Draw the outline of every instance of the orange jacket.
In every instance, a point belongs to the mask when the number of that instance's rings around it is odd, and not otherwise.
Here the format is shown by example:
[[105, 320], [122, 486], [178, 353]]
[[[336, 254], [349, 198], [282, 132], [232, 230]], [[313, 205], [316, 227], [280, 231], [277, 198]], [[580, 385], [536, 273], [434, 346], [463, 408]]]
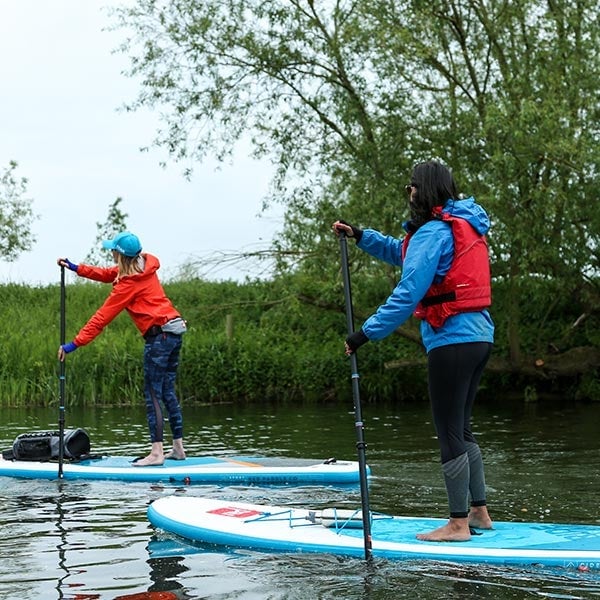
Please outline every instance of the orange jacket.
[[118, 270], [118, 266], [108, 267], [98, 267], [82, 264], [78, 265], [77, 274], [82, 277], [105, 283], [113, 283], [113, 288], [110, 294], [103, 304], [76, 335], [73, 341], [79, 347], [88, 344], [97, 337], [108, 324], [124, 310], [128, 312], [136, 326], [142, 335], [153, 325], [163, 325], [168, 321], [180, 315], [165, 294], [157, 275], [160, 264], [158, 258], [150, 254], [141, 254], [145, 261], [144, 271], [138, 274], [123, 276], [116, 281]]

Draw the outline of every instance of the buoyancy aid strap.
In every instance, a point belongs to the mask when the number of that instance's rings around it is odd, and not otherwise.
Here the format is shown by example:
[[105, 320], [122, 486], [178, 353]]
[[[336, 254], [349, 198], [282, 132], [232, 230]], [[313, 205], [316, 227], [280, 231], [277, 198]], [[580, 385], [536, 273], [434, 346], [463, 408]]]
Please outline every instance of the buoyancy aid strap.
[[445, 302], [456, 301], [456, 294], [455, 290], [450, 292], [429, 296], [425, 296], [420, 303], [423, 307], [427, 307], [438, 304], [441, 304]]

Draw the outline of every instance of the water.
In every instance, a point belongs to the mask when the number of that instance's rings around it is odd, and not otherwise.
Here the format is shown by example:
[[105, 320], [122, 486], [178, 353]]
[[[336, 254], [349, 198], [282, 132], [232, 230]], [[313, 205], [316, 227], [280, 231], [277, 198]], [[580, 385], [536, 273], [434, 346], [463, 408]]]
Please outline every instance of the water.
[[[371, 568], [362, 560], [323, 555], [275, 554], [190, 545], [152, 529], [145, 516], [150, 501], [174, 493], [272, 504], [353, 507], [360, 506], [359, 486], [344, 489], [331, 487], [258, 487], [199, 485], [184, 487], [131, 483], [0, 479], [0, 599], [129, 599], [301, 600], [494, 599], [501, 600], [531, 598], [574, 599], [600, 598], [600, 577], [589, 573], [568, 573], [481, 566], [376, 560]], [[496, 519], [600, 524], [597, 495], [600, 489], [600, 456], [598, 433], [600, 406], [478, 405], [476, 412], [476, 431], [484, 453], [492, 517]], [[184, 408], [188, 454], [227, 454], [356, 459], [353, 406], [297, 406], [293, 404], [267, 407], [228, 405]], [[374, 474], [370, 487], [371, 506], [376, 511], [416, 516], [446, 516], [447, 510], [435, 439], [426, 403], [397, 407], [363, 406], [368, 461]], [[94, 453], [143, 455], [148, 448], [145, 420], [142, 408], [66, 409], [66, 427], [84, 426], [89, 432]], [[0, 433], [0, 448], [9, 448], [18, 433], [56, 428], [57, 409], [4, 410]]]

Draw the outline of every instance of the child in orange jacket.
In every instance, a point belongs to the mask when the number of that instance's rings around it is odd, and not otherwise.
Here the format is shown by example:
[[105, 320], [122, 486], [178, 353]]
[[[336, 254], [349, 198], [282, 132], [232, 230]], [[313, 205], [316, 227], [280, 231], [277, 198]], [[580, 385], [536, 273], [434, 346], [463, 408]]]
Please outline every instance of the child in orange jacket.
[[[157, 275], [160, 264], [157, 257], [143, 252], [138, 237], [129, 232], [121, 232], [111, 240], [103, 240], [103, 247], [112, 251], [116, 265], [112, 267], [100, 267], [73, 263], [66, 258], [58, 258], [57, 263], [88, 279], [113, 284], [111, 292], [103, 304], [81, 329], [72, 341], [59, 347], [58, 359], [64, 362], [66, 355], [94, 340], [117, 315], [126, 310], [145, 340], [144, 355], [144, 391], [151, 442], [151, 451], [147, 456], [132, 463], [136, 466], [162, 465], [165, 459], [185, 460], [185, 451], [183, 445], [183, 421], [181, 409], [175, 391], [175, 382], [182, 342], [182, 335], [186, 330], [186, 324], [165, 294]], [[166, 409], [173, 438], [173, 449], [165, 456], [163, 448], [163, 421], [162, 405]]]

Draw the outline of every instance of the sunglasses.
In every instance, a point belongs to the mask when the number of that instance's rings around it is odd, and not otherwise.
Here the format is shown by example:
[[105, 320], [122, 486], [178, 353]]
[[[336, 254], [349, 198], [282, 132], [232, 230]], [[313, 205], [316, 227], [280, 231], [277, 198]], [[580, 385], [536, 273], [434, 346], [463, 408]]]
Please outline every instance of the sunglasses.
[[405, 190], [409, 196], [413, 193], [412, 192], [413, 188], [417, 188], [416, 184], [412, 183], [405, 186]]

